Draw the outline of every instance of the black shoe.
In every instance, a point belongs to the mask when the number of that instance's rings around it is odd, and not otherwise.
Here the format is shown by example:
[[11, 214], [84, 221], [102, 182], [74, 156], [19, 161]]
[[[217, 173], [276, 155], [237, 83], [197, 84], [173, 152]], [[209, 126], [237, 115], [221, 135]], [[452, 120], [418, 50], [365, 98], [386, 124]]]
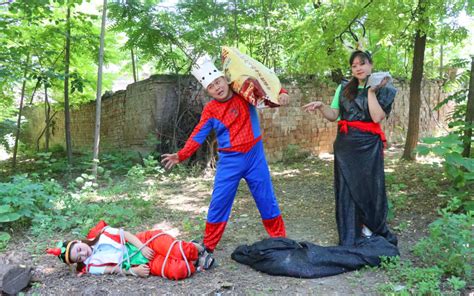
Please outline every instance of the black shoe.
[[198, 260], [199, 264], [198, 264], [201, 269], [204, 270], [208, 270], [212, 268], [214, 266], [215, 260], [213, 257], [212, 253], [210, 253], [206, 250], [204, 250], [200, 255]]

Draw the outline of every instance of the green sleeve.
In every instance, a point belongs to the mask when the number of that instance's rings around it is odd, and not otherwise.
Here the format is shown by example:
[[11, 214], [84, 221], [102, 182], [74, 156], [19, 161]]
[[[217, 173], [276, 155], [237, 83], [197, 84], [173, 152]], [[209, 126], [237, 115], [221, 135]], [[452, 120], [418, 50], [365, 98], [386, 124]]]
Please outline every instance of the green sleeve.
[[330, 106], [333, 109], [339, 109], [339, 98], [342, 86], [343, 85], [339, 85], [334, 95], [332, 102]]

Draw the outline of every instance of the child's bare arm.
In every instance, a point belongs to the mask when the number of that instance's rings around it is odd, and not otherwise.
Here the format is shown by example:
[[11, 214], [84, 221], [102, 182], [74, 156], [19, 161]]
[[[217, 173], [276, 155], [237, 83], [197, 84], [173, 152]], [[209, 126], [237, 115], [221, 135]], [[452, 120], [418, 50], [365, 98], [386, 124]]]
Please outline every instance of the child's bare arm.
[[134, 235], [127, 231], [124, 231], [124, 236], [126, 240], [135, 246], [140, 249], [141, 247], [141, 252], [145, 258], [149, 259], [149, 260], [153, 259], [154, 255], [154, 251], [150, 248], [147, 246], [143, 246], [144, 244]]
[[117, 266], [107, 266], [104, 271], [104, 274], [119, 274], [121, 273], [127, 275], [131, 275], [143, 277], [147, 277], [149, 275], [150, 271], [148, 265], [143, 264], [136, 266], [135, 266], [131, 268], [128, 270], [122, 269], [122, 273]]

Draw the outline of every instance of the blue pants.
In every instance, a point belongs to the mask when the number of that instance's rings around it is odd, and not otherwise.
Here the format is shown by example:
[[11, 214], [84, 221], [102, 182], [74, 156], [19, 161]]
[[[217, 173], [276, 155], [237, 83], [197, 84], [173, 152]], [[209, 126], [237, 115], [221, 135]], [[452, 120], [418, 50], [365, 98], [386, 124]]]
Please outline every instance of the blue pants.
[[263, 144], [260, 140], [248, 153], [230, 152], [219, 152], [219, 161], [218, 161], [214, 187], [208, 213], [204, 241], [205, 246], [212, 251], [218, 243], [222, 236], [231, 211], [234, 199], [241, 179], [245, 179], [251, 192], [261, 216], [265, 228], [271, 237], [285, 237], [286, 233], [284, 223], [281, 217], [279, 207], [274, 193], [269, 170], [264, 153]]
[[248, 153], [230, 152], [220, 152], [215, 179], [214, 188], [208, 214], [208, 222], [214, 223], [225, 222], [228, 220], [239, 183], [242, 178], [245, 179], [256, 203], [262, 219], [271, 219], [280, 215], [280, 211], [278, 205], [274, 192], [268, 167], [265, 157], [262, 143], [260, 140]]

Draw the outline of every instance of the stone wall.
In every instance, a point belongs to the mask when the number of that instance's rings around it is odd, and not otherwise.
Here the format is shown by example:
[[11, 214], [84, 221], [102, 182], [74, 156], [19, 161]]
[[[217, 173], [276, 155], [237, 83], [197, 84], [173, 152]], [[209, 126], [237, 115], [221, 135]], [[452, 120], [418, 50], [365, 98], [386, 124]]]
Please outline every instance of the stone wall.
[[[203, 106], [209, 99], [193, 78], [159, 75], [127, 86], [126, 90], [103, 96], [102, 104], [101, 139], [101, 151], [114, 150], [128, 150], [149, 151], [157, 147], [147, 145], [147, 138], [157, 137], [161, 140], [177, 137], [175, 126], [179, 126], [182, 134], [176, 145], [181, 146], [197, 121]], [[299, 150], [313, 153], [332, 152], [332, 144], [336, 135], [336, 124], [323, 119], [319, 113], [311, 114], [303, 112], [301, 106], [316, 99], [330, 104], [336, 85], [327, 85], [308, 80], [304, 83], [283, 83], [284, 87], [288, 90], [292, 101], [288, 107], [258, 110], [268, 161], [277, 161], [282, 159], [284, 153], [291, 144]], [[436, 81], [423, 81], [420, 135], [425, 136], [434, 134], [444, 122], [446, 110], [431, 111], [435, 105], [445, 97]], [[91, 151], [94, 137], [95, 102], [71, 110], [71, 131], [74, 151]], [[396, 81], [395, 85], [399, 90], [389, 119], [384, 122], [384, 130], [390, 143], [403, 141], [408, 123], [408, 111], [409, 83], [404, 81]], [[26, 109], [25, 115], [28, 121], [22, 140], [33, 145], [45, 126], [44, 121], [43, 108]], [[62, 110], [55, 115], [51, 130], [50, 147], [56, 145], [65, 146], [64, 118]], [[39, 145], [44, 146], [44, 136]]]

